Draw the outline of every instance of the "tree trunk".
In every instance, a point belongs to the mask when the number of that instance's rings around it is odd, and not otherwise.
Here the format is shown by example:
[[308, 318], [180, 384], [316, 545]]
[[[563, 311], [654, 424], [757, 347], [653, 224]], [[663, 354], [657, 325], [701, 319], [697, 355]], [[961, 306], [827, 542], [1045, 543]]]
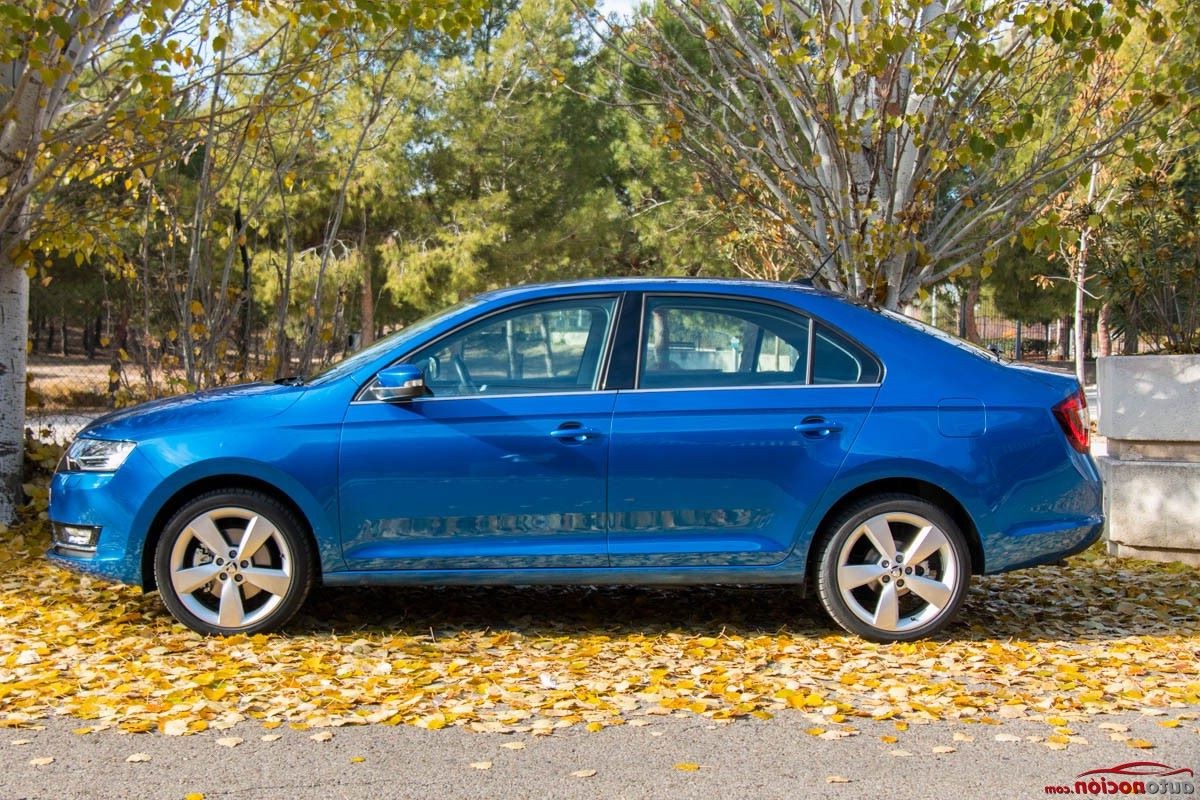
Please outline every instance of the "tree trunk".
[[[1085, 361], [1089, 353], [1089, 327], [1085, 322], [1085, 312], [1087, 265], [1092, 229], [1091, 223], [1085, 223], [1080, 233], [1079, 244], [1074, 271], [1075, 295], [1074, 317], [1075, 329], [1075, 374], [1080, 385], [1085, 384]], [[1093, 214], [1097, 194], [1100, 163], [1098, 159], [1092, 161], [1087, 198], [1087, 214]]]
[[978, 328], [975, 307], [978, 302], [981, 290], [981, 280], [977, 277], [970, 282], [965, 295], [962, 312], [965, 323], [965, 338], [972, 342], [978, 343], [982, 341]]
[[1100, 357], [1112, 356], [1111, 305], [1105, 301], [1100, 308], [1097, 325], [1098, 353]]
[[1058, 320], [1057, 331], [1055, 342], [1056, 346], [1056, 356], [1061, 360], [1067, 360], [1070, 356], [1070, 351], [1071, 323], [1070, 318], [1064, 317]]
[[1125, 329], [1123, 339], [1123, 355], [1137, 355], [1139, 352], [1139, 329], [1131, 323], [1127, 323]]
[[371, 260], [364, 249], [362, 254], [364, 264], [360, 308], [361, 319], [360, 330], [360, 347], [365, 347], [373, 343], [375, 338], [375, 303]]
[[373, 261], [367, 238], [369, 223], [367, 207], [365, 203], [362, 212], [362, 226], [359, 239], [359, 252], [362, 263], [362, 281], [360, 301], [360, 328], [359, 347], [366, 347], [373, 343], [375, 338], [375, 301], [373, 285]]
[[10, 264], [0, 262], [0, 523], [9, 524], [14, 518], [17, 504], [21, 497], [26, 381], [26, 349], [29, 285], [26, 273]]
[[114, 337], [110, 344], [110, 364], [108, 388], [109, 407], [116, 407], [116, 394], [120, 390], [123, 373], [123, 366], [120, 355], [121, 351], [128, 347], [128, 311], [123, 311], [115, 326]]

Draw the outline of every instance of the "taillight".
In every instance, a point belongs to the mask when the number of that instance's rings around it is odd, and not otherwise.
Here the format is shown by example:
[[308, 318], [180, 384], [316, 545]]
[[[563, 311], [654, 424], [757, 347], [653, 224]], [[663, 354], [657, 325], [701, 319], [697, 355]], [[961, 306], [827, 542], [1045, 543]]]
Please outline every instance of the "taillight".
[[1061, 427], [1068, 441], [1075, 450], [1082, 453], [1088, 452], [1090, 436], [1090, 423], [1086, 399], [1082, 389], [1079, 390], [1053, 407], [1053, 412]]

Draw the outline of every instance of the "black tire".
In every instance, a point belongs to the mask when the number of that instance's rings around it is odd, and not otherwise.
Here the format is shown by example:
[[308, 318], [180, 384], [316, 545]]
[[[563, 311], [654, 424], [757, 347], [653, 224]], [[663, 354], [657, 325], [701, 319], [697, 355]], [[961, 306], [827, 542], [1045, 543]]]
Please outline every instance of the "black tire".
[[[168, 521], [156, 547], [154, 565], [156, 583], [164, 605], [179, 622], [204, 635], [252, 634], [276, 630], [288, 622], [301, 607], [315, 580], [315, 558], [306, 527], [291, 510], [270, 495], [248, 489], [226, 489], [207, 492], [186, 503]], [[223, 543], [223, 552], [213, 552]], [[243, 543], [250, 551], [241, 553]]]
[[[868, 498], [849, 507], [830, 522], [816, 552], [816, 588], [821, 605], [834, 622], [847, 631], [868, 640], [881, 643], [917, 640], [939, 632], [955, 618], [966, 596], [971, 573], [971, 556], [965, 537], [953, 519], [938, 506], [909, 494], [887, 494]], [[924, 527], [921, 522], [931, 526], [920, 547], [909, 555], [920, 556], [936, 543], [938, 550], [913, 564], [905, 563], [905, 553], [912, 548]], [[885, 532], [900, 553], [881, 554], [877, 545]], [[896, 555], [903, 556], [898, 565]]]

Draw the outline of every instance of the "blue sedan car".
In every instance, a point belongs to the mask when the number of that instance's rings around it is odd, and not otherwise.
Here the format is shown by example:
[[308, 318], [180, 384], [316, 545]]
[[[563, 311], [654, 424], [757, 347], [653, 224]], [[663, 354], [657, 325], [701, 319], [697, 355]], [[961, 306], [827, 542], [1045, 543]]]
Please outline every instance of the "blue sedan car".
[[204, 391], [112, 413], [89, 425], [70, 446], [51, 484], [52, 559], [72, 568], [157, 590], [180, 622], [205, 634], [251, 633], [279, 628], [294, 615], [314, 584], [600, 584], [787, 583], [815, 594], [837, 625], [873, 641], [905, 641], [929, 635], [949, 624], [963, 603], [970, 577], [1057, 561], [1094, 543], [1102, 528], [1100, 479], [1088, 451], [1088, 411], [1079, 385], [1067, 377], [1012, 364], [910, 319], [803, 286], [751, 281], [629, 279], [522, 287], [483, 294], [394, 334], [314, 377]]

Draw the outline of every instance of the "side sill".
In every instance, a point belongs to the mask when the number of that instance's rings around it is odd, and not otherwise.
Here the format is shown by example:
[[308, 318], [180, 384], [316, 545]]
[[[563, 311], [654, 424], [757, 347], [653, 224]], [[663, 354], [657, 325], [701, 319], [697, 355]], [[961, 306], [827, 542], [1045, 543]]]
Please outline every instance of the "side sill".
[[723, 584], [745, 585], [764, 584], [792, 584], [802, 587], [806, 579], [803, 571], [774, 568], [753, 568], [693, 567], [688, 569], [662, 570], [647, 568], [538, 570], [374, 570], [329, 572], [322, 575], [322, 582], [329, 586], [403, 585], [653, 585], [657, 586]]

